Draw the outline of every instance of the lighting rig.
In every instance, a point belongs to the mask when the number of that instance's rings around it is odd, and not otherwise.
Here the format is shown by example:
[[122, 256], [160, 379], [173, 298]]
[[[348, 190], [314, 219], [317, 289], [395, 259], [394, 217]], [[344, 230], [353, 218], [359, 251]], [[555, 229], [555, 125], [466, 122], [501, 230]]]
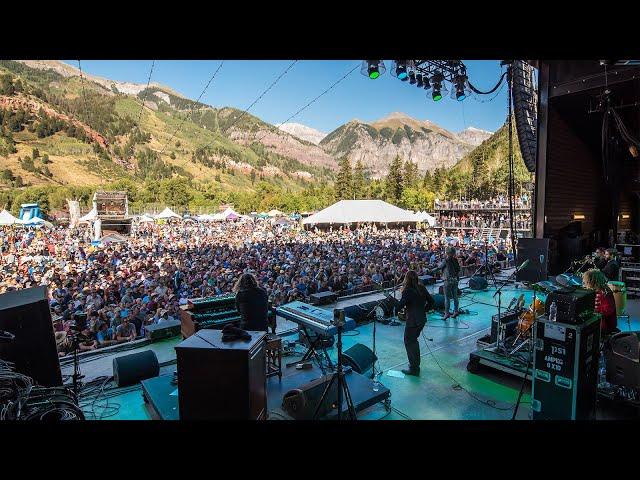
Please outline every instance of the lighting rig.
[[[462, 101], [472, 93], [473, 89], [469, 84], [466, 67], [461, 60], [392, 60], [391, 75], [402, 81], [428, 91], [434, 101], [440, 101], [450, 90], [452, 99]], [[364, 60], [360, 72], [372, 79], [376, 79], [387, 70], [382, 60]]]

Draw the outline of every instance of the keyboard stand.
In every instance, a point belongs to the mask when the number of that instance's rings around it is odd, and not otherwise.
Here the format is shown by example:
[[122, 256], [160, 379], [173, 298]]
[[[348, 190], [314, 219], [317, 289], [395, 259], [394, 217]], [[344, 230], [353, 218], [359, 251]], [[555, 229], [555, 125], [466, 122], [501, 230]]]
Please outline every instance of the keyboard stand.
[[[316, 350], [319, 346], [324, 337], [320, 334], [316, 335], [316, 339], [312, 341], [307, 330], [306, 326], [302, 324], [301, 327], [301, 331], [309, 346], [302, 359], [294, 362], [286, 363], [287, 368], [297, 364], [305, 362], [309, 360], [314, 356], [317, 361], [324, 376], [326, 373], [326, 369], [324, 368], [322, 360]], [[327, 352], [325, 347], [321, 347], [330, 368], [333, 370], [334, 368], [333, 364]]]

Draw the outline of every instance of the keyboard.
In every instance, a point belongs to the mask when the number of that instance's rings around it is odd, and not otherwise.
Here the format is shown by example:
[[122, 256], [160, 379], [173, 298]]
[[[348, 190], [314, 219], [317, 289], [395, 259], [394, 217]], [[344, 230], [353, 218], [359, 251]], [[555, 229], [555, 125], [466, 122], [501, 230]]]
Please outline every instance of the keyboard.
[[[284, 318], [307, 328], [318, 334], [326, 336], [332, 336], [337, 334], [337, 328], [333, 323], [333, 311], [323, 309], [298, 301], [296, 301], [276, 308], [276, 314]], [[356, 327], [356, 323], [351, 317], [345, 317], [345, 324], [342, 331], [352, 330]]]

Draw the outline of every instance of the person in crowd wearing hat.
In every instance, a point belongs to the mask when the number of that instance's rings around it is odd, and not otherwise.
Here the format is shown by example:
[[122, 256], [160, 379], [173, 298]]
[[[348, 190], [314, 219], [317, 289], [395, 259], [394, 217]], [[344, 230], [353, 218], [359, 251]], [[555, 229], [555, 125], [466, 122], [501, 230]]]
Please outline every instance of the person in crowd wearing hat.
[[112, 328], [104, 321], [100, 320], [97, 324], [96, 335], [96, 339], [99, 347], [108, 346], [117, 343], [117, 341], [114, 336], [114, 332]]

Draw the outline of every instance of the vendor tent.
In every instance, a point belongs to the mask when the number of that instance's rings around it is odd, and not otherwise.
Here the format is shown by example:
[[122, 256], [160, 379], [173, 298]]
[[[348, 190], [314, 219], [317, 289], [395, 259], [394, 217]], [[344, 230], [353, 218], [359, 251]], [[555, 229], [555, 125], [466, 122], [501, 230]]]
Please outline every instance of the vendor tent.
[[416, 215], [408, 211], [395, 206], [381, 200], [342, 200], [314, 214], [303, 220], [303, 225], [330, 224], [378, 223], [415, 223], [419, 221]]
[[41, 218], [37, 217], [33, 217], [27, 220], [18, 220], [15, 222], [26, 226], [45, 226], [49, 228], [53, 227], [53, 224]]
[[415, 214], [416, 215], [420, 222], [425, 223], [432, 227], [436, 225], [436, 219], [431, 215], [425, 211], [420, 212], [420, 211]]
[[12, 225], [16, 223], [19, 223], [19, 220], [8, 212], [7, 210], [2, 210], [0, 213], [0, 224], [1, 226]]
[[276, 209], [272, 209], [266, 214], [270, 217], [284, 216], [285, 214], [282, 212]]
[[144, 223], [153, 222], [154, 220], [151, 216], [144, 214], [139, 217], [138, 220], [140, 223]]
[[181, 219], [182, 217], [174, 212], [168, 207], [166, 207], [162, 212], [154, 217], [156, 220], [174, 218]]

